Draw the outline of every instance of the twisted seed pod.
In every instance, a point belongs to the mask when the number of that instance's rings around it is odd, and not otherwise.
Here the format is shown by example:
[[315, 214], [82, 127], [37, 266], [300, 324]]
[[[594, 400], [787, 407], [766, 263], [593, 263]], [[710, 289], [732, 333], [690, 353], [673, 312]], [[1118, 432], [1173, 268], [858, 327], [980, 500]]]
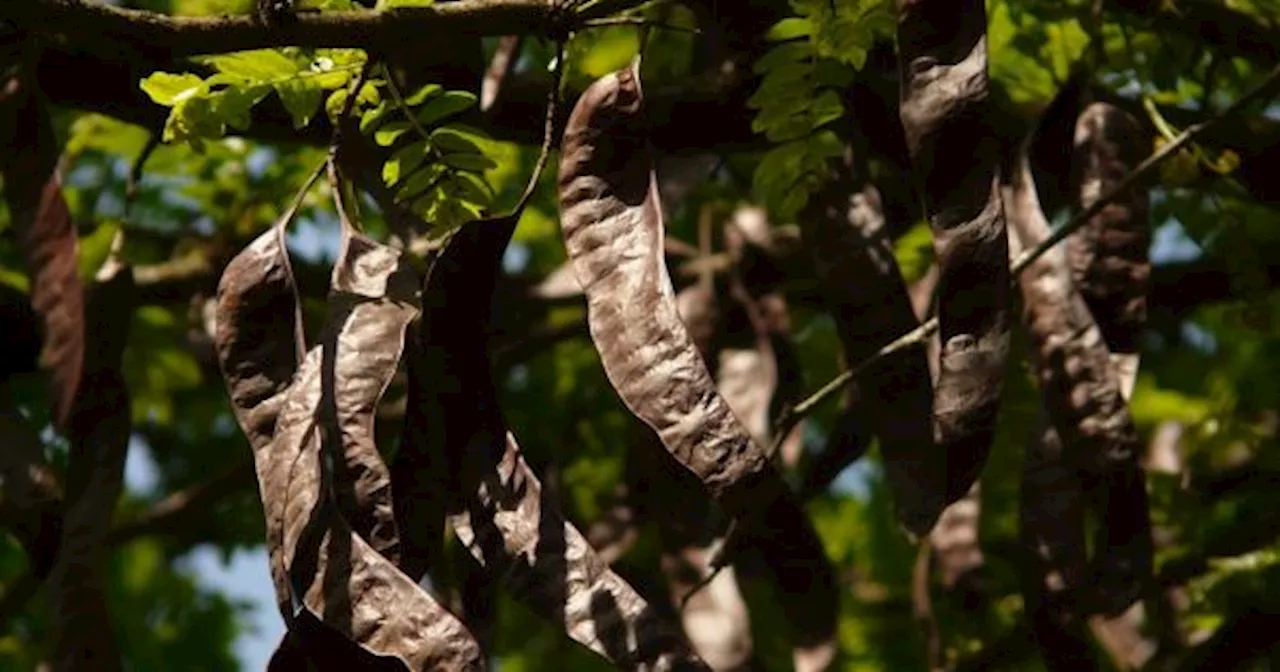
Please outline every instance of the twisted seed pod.
[[[1018, 278], [1024, 297], [1024, 321], [1035, 348], [1034, 364], [1045, 408], [1064, 445], [1065, 463], [1075, 474], [1098, 516], [1099, 526], [1088, 587], [1077, 600], [1080, 611], [1117, 615], [1138, 599], [1152, 572], [1152, 540], [1144, 473], [1139, 462], [1140, 444], [1120, 383], [1101, 332], [1087, 305], [1072, 283], [1064, 249], [1054, 247], [1034, 261]], [[1020, 157], [1013, 182], [1009, 206], [1011, 227], [1016, 233], [1021, 248], [1032, 248], [1048, 235], [1050, 227], [1041, 208], [1025, 151]]]
[[947, 503], [963, 498], [982, 471], [992, 445], [1009, 344], [1007, 305], [1009, 276], [1004, 217], [997, 179], [998, 143], [988, 130], [987, 19], [983, 0], [899, 0], [898, 35], [901, 70], [900, 118], [932, 228], [940, 271], [938, 313], [942, 348], [933, 406], [934, 435], [947, 456], [949, 476]]
[[[1139, 343], [1146, 321], [1150, 271], [1149, 250], [1151, 242], [1148, 189], [1140, 186], [1129, 190], [1125, 196], [1108, 204], [1067, 240], [1067, 254], [1073, 281], [1097, 321], [1115, 364], [1122, 367], [1121, 383], [1126, 394], [1131, 393], [1136, 374]], [[1075, 125], [1073, 173], [1078, 187], [1079, 207], [1086, 208], [1123, 179], [1127, 173], [1145, 157], [1149, 141], [1135, 118], [1108, 103], [1094, 103], [1086, 108]]]
[[785, 494], [786, 488], [761, 448], [755, 444], [722, 397], [678, 313], [672, 284], [663, 257], [664, 223], [654, 178], [637, 65], [597, 79], [580, 97], [565, 127], [559, 176], [562, 230], [574, 272], [587, 297], [590, 334], [600, 353], [605, 373], [628, 408], [656, 432], [668, 450], [700, 479], [731, 516], [742, 516]]
[[[808, 600], [784, 602], [790, 619], [813, 627], [798, 627], [796, 647], [820, 664], [829, 663], [839, 597], [833, 570], [805, 512], [797, 504], [764, 450], [753, 439], [722, 397], [678, 311], [676, 298], [664, 258], [664, 220], [655, 180], [637, 61], [632, 67], [600, 78], [583, 92], [567, 123], [562, 144], [559, 180], [562, 230], [571, 264], [587, 299], [589, 328], [607, 377], [629, 410], [653, 430], [670, 453], [701, 482], [728, 515], [744, 520], [743, 537], [766, 551], [775, 580], [785, 593], [809, 595]], [[790, 557], [777, 557], [783, 547]]]
[[829, 441], [828, 458], [821, 466], [826, 470], [842, 469], [865, 452], [869, 439], [865, 428], [871, 427], [878, 436], [896, 516], [906, 529], [917, 536], [928, 533], [943, 510], [948, 489], [946, 456], [934, 441], [928, 424], [921, 420], [930, 414], [933, 387], [923, 344], [875, 359], [875, 352], [894, 338], [919, 326], [889, 240], [884, 231], [884, 219], [878, 190], [868, 182], [857, 188], [856, 176], [846, 169], [844, 177], [819, 193], [807, 210], [804, 239], [815, 268], [825, 308], [833, 315], [847, 365], [852, 367], [874, 358], [857, 377], [856, 396], [847, 396], [845, 409]]

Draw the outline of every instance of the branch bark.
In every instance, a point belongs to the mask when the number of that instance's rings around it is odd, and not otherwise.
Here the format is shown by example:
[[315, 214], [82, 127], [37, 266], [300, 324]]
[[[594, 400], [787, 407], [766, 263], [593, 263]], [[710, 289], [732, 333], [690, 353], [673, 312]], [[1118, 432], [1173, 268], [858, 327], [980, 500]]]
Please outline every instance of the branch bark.
[[71, 44], [106, 57], [127, 53], [175, 56], [188, 56], [277, 47], [284, 45], [307, 47], [350, 47], [381, 51], [420, 40], [423, 35], [466, 34], [480, 36], [515, 35], [545, 35], [575, 27], [580, 20], [597, 17], [600, 13], [589, 9], [581, 13], [567, 13], [555, 3], [542, 0], [461, 0], [420, 7], [399, 7], [372, 11], [300, 12], [295, 20], [274, 28], [263, 23], [251, 14], [228, 16], [176, 16], [79, 0], [47, 0], [6, 6], [0, 17], [21, 29], [53, 37], [56, 43]]

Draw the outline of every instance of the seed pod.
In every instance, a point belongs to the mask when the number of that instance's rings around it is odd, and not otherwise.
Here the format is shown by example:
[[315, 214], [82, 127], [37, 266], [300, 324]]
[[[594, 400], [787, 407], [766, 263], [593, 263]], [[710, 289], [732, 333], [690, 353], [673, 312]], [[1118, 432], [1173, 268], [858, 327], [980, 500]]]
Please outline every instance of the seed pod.
[[980, 474], [992, 445], [1009, 344], [1007, 302], [1009, 277], [1004, 218], [997, 180], [998, 142], [988, 129], [987, 18], [983, 1], [899, 0], [898, 36], [901, 83], [900, 117], [932, 230], [940, 271], [938, 312], [942, 350], [933, 406], [934, 436], [946, 454], [949, 475], [946, 503], [962, 498]]
[[805, 242], [813, 262], [826, 310], [833, 316], [848, 367], [872, 360], [857, 377], [857, 406], [847, 403], [837, 431], [832, 433], [827, 451], [844, 451], [846, 460], [822, 466], [828, 470], [841, 469], [865, 452], [869, 438], [862, 427], [872, 427], [879, 438], [887, 478], [898, 520], [914, 535], [926, 534], [940, 515], [947, 495], [946, 455], [937, 447], [925, 418], [929, 416], [933, 390], [923, 344], [875, 359], [875, 353], [894, 338], [919, 326], [889, 240], [885, 233], [878, 189], [866, 182], [858, 190], [857, 177], [846, 168], [843, 179], [835, 181], [815, 197], [806, 212]]
[[[215, 343], [236, 415], [252, 446], [267, 520], [267, 539], [279, 607], [291, 630], [272, 661], [272, 669], [291, 669], [322, 656], [326, 664], [421, 669], [481, 669], [481, 655], [472, 637], [460, 623], [349, 528], [333, 496], [333, 475], [322, 470], [321, 437], [341, 443], [336, 383], [331, 379], [338, 370], [351, 373], [342, 351], [395, 341], [395, 325], [351, 323], [351, 311], [337, 313], [337, 324], [327, 325], [328, 348], [316, 347], [298, 370], [303, 338], [297, 295], [282, 237], [301, 200], [301, 195], [280, 221], [232, 260], [219, 283]], [[366, 246], [348, 244], [334, 275], [339, 287], [362, 291], [377, 306], [396, 264], [360, 265]], [[385, 380], [370, 386], [341, 385], [351, 408], [372, 408], [385, 386]], [[385, 353], [379, 353], [374, 360], [385, 373]], [[373, 257], [390, 250], [372, 249]], [[330, 419], [322, 432], [322, 415]], [[365, 395], [352, 400], [352, 390]]]
[[134, 280], [132, 269], [110, 257], [100, 270], [88, 298], [84, 320], [96, 339], [86, 354], [82, 377], [68, 423], [71, 446], [67, 474], [67, 492], [56, 563], [49, 577], [49, 600], [53, 617], [54, 670], [75, 670], [92, 661], [93, 669], [122, 670], [119, 645], [115, 640], [106, 593], [105, 563], [110, 551], [106, 543], [116, 505], [124, 484], [124, 472], [131, 428], [131, 401], [121, 368], [133, 313]]
[[34, 91], [36, 85], [33, 77], [24, 74], [7, 79], [0, 93], [0, 135], [4, 136], [6, 150], [0, 160], [0, 171], [14, 231], [29, 270], [32, 306], [42, 319], [44, 341], [40, 363], [49, 370], [54, 423], [59, 430], [65, 431], [77, 394], [85, 358], [84, 291], [77, 272], [78, 235], [61, 190], [62, 171], [59, 165], [58, 146], [49, 114]]
[[259, 491], [263, 497], [271, 572], [278, 606], [287, 621], [292, 615], [289, 589], [278, 544], [283, 532], [272, 526], [281, 517], [270, 508], [282, 501], [266, 496], [276, 488], [269, 479], [272, 460], [270, 447], [279, 414], [303, 351], [303, 337], [296, 286], [284, 242], [284, 231], [297, 212], [300, 198], [272, 228], [262, 234], [228, 263], [219, 282], [216, 305], [214, 343], [234, 414], [253, 451]]
[[484, 670], [484, 658], [472, 634], [453, 616], [351, 529], [339, 510], [333, 490], [333, 474], [326, 473], [323, 431], [318, 423], [325, 402], [322, 347], [308, 353], [287, 396], [279, 418], [276, 436], [271, 446], [274, 467], [268, 479], [273, 488], [263, 496], [282, 503], [266, 507], [283, 515], [273, 526], [284, 534], [279, 543], [294, 605], [325, 625], [320, 632], [337, 632], [377, 659], [393, 658], [412, 670]]
[[608, 378], [629, 410], [651, 428], [674, 457], [696, 476], [728, 515], [743, 520], [741, 541], [771, 548], [788, 548], [791, 558], [769, 563], [775, 580], [785, 592], [812, 596], [803, 607], [789, 600], [784, 605], [793, 621], [814, 627], [797, 627], [798, 648], [819, 653], [832, 636], [839, 604], [835, 578], [813, 527], [762, 449], [753, 440], [722, 397], [677, 310], [675, 295], [663, 256], [664, 222], [655, 181], [637, 62], [632, 67], [600, 78], [583, 92], [567, 122], [561, 149], [560, 180], [561, 223], [568, 255], [587, 299], [589, 328]]
[[[485, 347], [492, 296], [504, 251], [518, 220], [518, 215], [467, 224], [455, 234], [433, 266], [426, 281], [416, 360], [411, 367], [409, 415], [418, 429], [407, 433], [393, 468], [398, 498], [411, 497], [433, 486], [446, 494], [401, 509], [403, 528], [411, 533], [406, 539], [406, 560], [435, 541], [419, 539], [418, 520], [433, 534], [439, 529], [432, 517], [446, 513], [455, 533], [492, 581], [497, 580], [541, 616], [562, 625], [573, 639], [625, 669], [706, 669], [676, 628], [661, 618], [634, 589], [602, 562], [581, 533], [562, 516], [526, 463], [500, 412]], [[424, 472], [427, 468], [446, 475], [443, 479]], [[412, 489], [400, 490], [400, 483], [412, 483]]]
[[1065, 458], [1062, 441], [1048, 417], [1042, 417], [1039, 430], [1026, 447], [1020, 498], [1020, 541], [1025, 554], [1021, 573], [1024, 608], [1046, 665], [1052, 670], [1087, 670], [1097, 668], [1083, 617], [1076, 612], [1075, 596], [1087, 580], [1088, 561], [1085, 534], [1085, 498], [1080, 481]]
[[[1126, 395], [1131, 392], [1135, 379], [1140, 338], [1146, 322], [1150, 269], [1148, 253], [1151, 242], [1148, 189], [1139, 185], [1106, 206], [1067, 240], [1067, 252], [1073, 281], [1095, 318], [1112, 354], [1113, 363], [1123, 368], [1121, 383]], [[1137, 121], [1127, 113], [1107, 103], [1095, 103], [1086, 108], [1075, 124], [1074, 169], [1080, 208], [1087, 208], [1101, 195], [1119, 183], [1145, 156], [1149, 143]]]
[[[1065, 447], [1066, 464], [1079, 475], [1081, 491], [1088, 493], [1099, 522], [1091, 575], [1076, 606], [1084, 613], [1119, 614], [1138, 598], [1152, 571], [1152, 541], [1144, 474], [1141, 468], [1138, 437], [1102, 334], [1080, 293], [1073, 286], [1064, 249], [1055, 247], [1038, 258], [1018, 278], [1024, 297], [1024, 320], [1035, 347], [1035, 367], [1045, 408]], [[1009, 205], [1010, 220], [1021, 247], [1031, 248], [1048, 235], [1049, 225], [1040, 206], [1028, 160], [1023, 152], [1014, 178]]]
[[653, 429], [678, 460], [697, 475], [730, 515], [740, 518], [787, 494], [785, 485], [722, 398], [677, 311], [673, 288], [662, 255], [664, 224], [653, 175], [637, 65], [596, 80], [579, 99], [567, 123], [561, 149], [560, 180], [561, 222], [568, 254], [587, 299], [589, 328], [609, 379], [629, 409]]
[[336, 187], [336, 173], [331, 173], [342, 227], [342, 244], [331, 278], [328, 325], [322, 335], [325, 396], [323, 424], [334, 434], [329, 438], [340, 446], [340, 459], [334, 463], [334, 484], [338, 505], [349, 525], [379, 553], [397, 565], [399, 560], [399, 536], [394, 515], [390, 473], [376, 446], [374, 432], [375, 409], [396, 371], [404, 350], [406, 328], [419, 312], [419, 276], [399, 253], [355, 231], [342, 206], [340, 189]]

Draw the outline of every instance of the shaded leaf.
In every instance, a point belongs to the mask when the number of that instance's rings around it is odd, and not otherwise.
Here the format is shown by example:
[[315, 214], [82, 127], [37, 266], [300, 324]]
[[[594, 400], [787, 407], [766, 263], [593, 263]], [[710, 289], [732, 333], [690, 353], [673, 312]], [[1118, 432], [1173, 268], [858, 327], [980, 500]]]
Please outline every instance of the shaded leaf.
[[419, 124], [426, 128], [434, 126], [444, 119], [468, 109], [476, 103], [477, 97], [472, 93], [465, 91], [447, 91], [440, 95], [430, 100], [419, 108], [414, 114]]

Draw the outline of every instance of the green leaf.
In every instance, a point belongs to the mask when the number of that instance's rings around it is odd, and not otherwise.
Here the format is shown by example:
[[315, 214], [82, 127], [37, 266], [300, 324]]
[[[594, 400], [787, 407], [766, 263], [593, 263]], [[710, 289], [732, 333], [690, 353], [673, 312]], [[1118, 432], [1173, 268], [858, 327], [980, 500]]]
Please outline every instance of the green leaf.
[[410, 129], [410, 124], [405, 121], [392, 121], [379, 128], [374, 134], [375, 141], [378, 145], [386, 147], [392, 145], [403, 134]]
[[292, 118], [295, 129], [300, 129], [307, 126], [319, 108], [324, 96], [324, 89], [305, 79], [274, 83], [274, 87]]
[[811, 44], [803, 42], [793, 42], [780, 45], [770, 50], [754, 64], [753, 71], [758, 74], [763, 74], [772, 70], [783, 64], [809, 60], [815, 55]]
[[380, 10], [385, 9], [390, 9], [400, 7], [427, 7], [433, 4], [435, 0], [379, 0], [376, 7]]
[[120, 229], [119, 225], [111, 223], [102, 223], [92, 233], [80, 239], [78, 247], [78, 256], [77, 271], [82, 281], [90, 282], [109, 256], [111, 245], [116, 234]]
[[337, 121], [337, 119], [342, 112], [349, 95], [347, 89], [343, 88], [338, 88], [331, 93], [326, 100], [325, 105], [326, 114], [331, 121]]
[[442, 95], [433, 99], [422, 106], [416, 114], [416, 118], [421, 125], [428, 128], [436, 125], [439, 121], [463, 111], [474, 105], [477, 99], [475, 95], [469, 92], [461, 91], [447, 91]]
[[420, 105], [430, 98], [436, 95], [442, 91], [442, 87], [436, 84], [426, 84], [404, 100], [405, 104], [410, 107], [416, 107]]
[[386, 101], [382, 101], [374, 108], [363, 113], [360, 124], [360, 129], [362, 133], [368, 133], [380, 123], [382, 119], [390, 109], [390, 104]]
[[397, 191], [395, 197], [398, 201], [402, 201], [413, 198], [439, 181], [446, 171], [444, 166], [438, 163], [429, 165], [424, 169], [412, 173], [403, 183]]
[[271, 92], [270, 87], [264, 85], [247, 87], [231, 87], [210, 96], [213, 103], [213, 114], [219, 119], [232, 127], [242, 131], [248, 129], [251, 123], [251, 109]]
[[163, 72], [156, 72], [141, 81], [140, 85], [143, 91], [156, 103], [166, 106], [172, 106], [198, 94], [202, 90], [204, 85], [202, 79], [193, 74], [183, 74], [179, 75]]
[[470, 139], [464, 134], [451, 127], [440, 127], [431, 133], [432, 144], [443, 153], [455, 153], [462, 152], [474, 154], [482, 154], [481, 149]]
[[458, 171], [453, 174], [456, 195], [466, 201], [481, 206], [486, 206], [492, 203], [495, 196], [491, 188], [481, 175], [467, 171]]
[[385, 185], [392, 186], [421, 166], [428, 153], [427, 140], [420, 140], [396, 151], [384, 165], [382, 171], [382, 177]]
[[455, 153], [456, 154], [446, 154], [441, 157], [441, 162], [448, 166], [464, 170], [478, 172], [482, 172], [496, 167], [498, 165], [493, 160], [481, 154], [477, 154]]
[[845, 108], [837, 93], [831, 90], [826, 90], [815, 100], [809, 111], [811, 127], [815, 129], [844, 115]]
[[808, 19], [796, 17], [790, 17], [780, 21], [772, 26], [766, 34], [766, 39], [773, 41], [787, 41], [809, 36], [813, 33], [813, 23]]
[[204, 60], [215, 67], [221, 72], [253, 81], [264, 82], [295, 77], [305, 67], [274, 48], [237, 52], [208, 57]]

